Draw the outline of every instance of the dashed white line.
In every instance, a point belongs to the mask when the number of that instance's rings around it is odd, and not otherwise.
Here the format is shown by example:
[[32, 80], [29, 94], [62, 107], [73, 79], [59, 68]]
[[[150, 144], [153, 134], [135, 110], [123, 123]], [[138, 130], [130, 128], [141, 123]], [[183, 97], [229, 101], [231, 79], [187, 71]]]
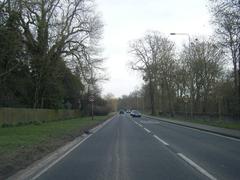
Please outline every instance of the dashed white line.
[[190, 159], [186, 157], [186, 156], [181, 153], [177, 153], [180, 157], [196, 169], [200, 172], [206, 176], [210, 179], [212, 180], [216, 180], [218, 179], [214, 177], [214, 176], [209, 173], [204, 169], [198, 165]]
[[146, 128], [143, 129], [149, 133], [152, 132]]
[[139, 124], [135, 121], [133, 121], [134, 123], [138, 125]]
[[[209, 173], [204, 169], [198, 165], [190, 159], [186, 157], [186, 156], [181, 153], [177, 153], [178, 157], [179, 156], [190, 165], [200, 172], [201, 173], [207, 177], [212, 180], [217, 180], [217, 178], [216, 178], [212, 175]], [[169, 144], [160, 138], [156, 135], [153, 135], [154, 139], [155, 138], [162, 143], [167, 146], [169, 146]], [[135, 121], [134, 122], [134, 123], [141, 127], [143, 127], [143, 129], [149, 133], [151, 132], [151, 131], [144, 127], [140, 124]]]
[[135, 121], [133, 121], [134, 123], [141, 127], [143, 127], [143, 126]]
[[157, 136], [155, 135], [152, 136], [154, 137], [162, 143], [167, 146], [169, 145], [169, 144]]

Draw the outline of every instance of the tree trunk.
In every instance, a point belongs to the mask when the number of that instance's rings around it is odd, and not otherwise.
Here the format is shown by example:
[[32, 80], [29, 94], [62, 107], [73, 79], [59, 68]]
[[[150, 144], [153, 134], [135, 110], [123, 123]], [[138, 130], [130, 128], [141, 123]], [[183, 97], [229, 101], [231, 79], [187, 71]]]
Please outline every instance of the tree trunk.
[[238, 111], [237, 115], [239, 120], [240, 120], [240, 46], [239, 44], [238, 53], [238, 93], [237, 94], [238, 104], [237, 113]]
[[154, 93], [154, 89], [152, 80], [150, 77], [149, 88], [150, 96], [151, 110], [151, 114], [154, 115], [156, 114], [155, 110], [155, 106]]
[[194, 97], [194, 92], [192, 91], [194, 91], [193, 87], [194, 89], [193, 84], [193, 77], [191, 77], [190, 93], [190, 117], [192, 121], [193, 117], [193, 111]]
[[166, 85], [168, 100], [168, 104], [171, 117], [175, 116], [174, 115], [174, 111], [173, 108], [174, 110], [173, 106], [173, 102], [171, 97], [172, 97], [171, 93], [171, 89], [170, 89], [167, 81], [166, 80]]

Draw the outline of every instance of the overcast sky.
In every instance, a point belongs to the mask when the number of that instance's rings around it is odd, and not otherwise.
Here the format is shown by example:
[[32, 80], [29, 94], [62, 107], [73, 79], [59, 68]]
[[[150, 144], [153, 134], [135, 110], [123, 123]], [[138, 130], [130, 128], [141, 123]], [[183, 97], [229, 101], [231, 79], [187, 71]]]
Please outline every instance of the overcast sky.
[[101, 13], [103, 22], [105, 24], [103, 38], [102, 42], [104, 50], [103, 54], [106, 59], [105, 65], [109, 79], [110, 80], [102, 85], [103, 90], [103, 94], [112, 93], [117, 97], [120, 97], [124, 94], [128, 94], [136, 88], [141, 86], [142, 83], [141, 76], [137, 73], [129, 69], [128, 62], [131, 58], [131, 56], [128, 52], [129, 41], [142, 37], [146, 31], [152, 30], [160, 32], [169, 37], [172, 41], [176, 42], [178, 47], [182, 47], [180, 45], [189, 39], [185, 36], [169, 36], [169, 33], [174, 32], [181, 32], [188, 33], [192, 36], [198, 35], [203, 36], [211, 35], [212, 31], [210, 24], [210, 17], [208, 9], [208, 0], [96, 0], [98, 11]]

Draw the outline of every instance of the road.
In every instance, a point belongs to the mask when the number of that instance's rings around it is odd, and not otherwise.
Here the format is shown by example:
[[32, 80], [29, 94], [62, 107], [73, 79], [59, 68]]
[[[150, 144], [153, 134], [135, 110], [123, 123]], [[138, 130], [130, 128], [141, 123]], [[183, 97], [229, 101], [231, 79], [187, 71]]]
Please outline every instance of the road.
[[143, 117], [141, 118], [131, 118], [128, 114], [118, 115], [105, 126], [82, 143], [69, 154], [41, 175], [37, 180], [65, 180], [69, 179], [88, 180], [146, 180], [189, 179], [193, 180], [202, 179], [236, 179], [240, 179], [240, 140], [237, 140], [193, 129], [159, 121]]

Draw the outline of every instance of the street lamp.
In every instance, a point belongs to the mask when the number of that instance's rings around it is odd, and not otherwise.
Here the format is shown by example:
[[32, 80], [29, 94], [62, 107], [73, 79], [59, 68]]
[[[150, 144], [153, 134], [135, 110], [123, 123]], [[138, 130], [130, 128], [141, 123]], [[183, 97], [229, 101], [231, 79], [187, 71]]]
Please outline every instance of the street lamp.
[[[189, 57], [190, 55], [191, 42], [189, 33], [170, 33], [170, 35], [183, 35], [188, 36], [189, 46]], [[191, 100], [191, 109], [190, 107], [191, 111], [191, 120], [193, 116], [193, 99], [192, 94], [193, 86], [193, 82], [192, 82], [191, 83], [191, 90], [190, 88], [191, 93], [190, 91], [191, 97], [190, 96]], [[191, 82], [192, 80], [192, 78], [191, 76]], [[192, 76], [192, 74], [189, 75]], [[190, 57], [189, 58], [190, 60]]]
[[188, 36], [189, 46], [190, 49], [190, 37], [189, 33], [170, 33], [170, 35], [183, 35]]

